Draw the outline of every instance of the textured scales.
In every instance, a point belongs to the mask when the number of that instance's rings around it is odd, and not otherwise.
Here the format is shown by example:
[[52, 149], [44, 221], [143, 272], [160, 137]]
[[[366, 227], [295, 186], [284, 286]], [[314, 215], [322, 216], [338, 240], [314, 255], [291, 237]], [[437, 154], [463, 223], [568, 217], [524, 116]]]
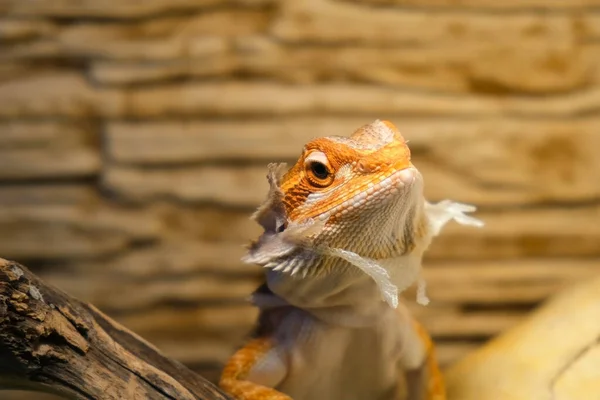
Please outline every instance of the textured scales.
[[[253, 217], [264, 227], [264, 233], [250, 247], [245, 261], [266, 267], [266, 283], [253, 296], [254, 303], [261, 309], [259, 323], [253, 340], [235, 354], [224, 369], [220, 385], [240, 400], [278, 399], [311, 400], [397, 400], [444, 399], [444, 388], [434, 355], [433, 346], [425, 331], [410, 316], [398, 300], [399, 293], [418, 280], [423, 252], [445, 224], [453, 219], [460, 223], [481, 226], [479, 221], [466, 215], [473, 207], [445, 200], [432, 205], [423, 198], [423, 178], [411, 162], [410, 151], [403, 137], [390, 122], [376, 121], [361, 128], [348, 138], [335, 136], [316, 139], [306, 144], [297, 163], [284, 174], [282, 165], [269, 165], [270, 190], [266, 200]], [[420, 302], [427, 303], [422, 281], [418, 291]]]

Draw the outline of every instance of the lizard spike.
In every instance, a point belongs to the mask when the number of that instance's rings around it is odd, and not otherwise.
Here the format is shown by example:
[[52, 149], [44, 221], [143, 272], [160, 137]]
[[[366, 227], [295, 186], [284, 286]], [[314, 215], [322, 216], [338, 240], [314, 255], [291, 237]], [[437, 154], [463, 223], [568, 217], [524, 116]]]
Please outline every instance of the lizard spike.
[[267, 264], [268, 268], [274, 271], [281, 271], [282, 267], [283, 269], [284, 264], [283, 264], [279, 261], [272, 261]]
[[295, 265], [297, 264], [295, 260], [290, 260], [285, 263], [285, 268], [281, 272], [288, 273], [292, 272], [290, 273], [293, 275], [295, 270], [297, 266]]

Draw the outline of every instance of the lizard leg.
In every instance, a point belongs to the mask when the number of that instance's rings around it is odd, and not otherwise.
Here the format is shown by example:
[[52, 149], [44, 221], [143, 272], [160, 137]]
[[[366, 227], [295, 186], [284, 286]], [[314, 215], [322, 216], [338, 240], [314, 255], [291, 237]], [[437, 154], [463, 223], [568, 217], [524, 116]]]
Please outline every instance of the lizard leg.
[[[415, 388], [411, 392], [419, 393], [418, 397], [413, 398], [421, 398], [425, 400], [446, 400], [445, 383], [435, 355], [435, 346], [429, 335], [423, 326], [413, 318], [413, 326], [420, 340], [424, 347], [425, 355], [425, 359], [423, 364], [419, 369], [410, 371], [407, 374], [408, 381], [421, 387]], [[412, 397], [408, 398], [412, 400]]]
[[250, 341], [230, 358], [223, 371], [218, 385], [226, 392], [238, 400], [292, 400], [292, 398], [272, 388], [282, 381], [287, 372], [282, 359], [276, 354], [272, 340], [261, 336]]

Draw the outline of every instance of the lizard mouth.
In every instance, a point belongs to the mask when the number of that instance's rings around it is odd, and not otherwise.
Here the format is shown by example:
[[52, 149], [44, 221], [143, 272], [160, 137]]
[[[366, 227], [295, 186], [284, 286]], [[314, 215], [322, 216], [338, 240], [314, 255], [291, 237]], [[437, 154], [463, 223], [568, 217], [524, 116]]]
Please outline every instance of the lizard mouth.
[[414, 167], [410, 166], [393, 172], [387, 176], [383, 175], [360, 186], [355, 194], [334, 207], [329, 211], [319, 215], [318, 219], [322, 221], [329, 219], [332, 215], [339, 216], [343, 216], [368, 204], [376, 204], [385, 201], [401, 192], [406, 192], [406, 189], [412, 186], [417, 178], [418, 171]]

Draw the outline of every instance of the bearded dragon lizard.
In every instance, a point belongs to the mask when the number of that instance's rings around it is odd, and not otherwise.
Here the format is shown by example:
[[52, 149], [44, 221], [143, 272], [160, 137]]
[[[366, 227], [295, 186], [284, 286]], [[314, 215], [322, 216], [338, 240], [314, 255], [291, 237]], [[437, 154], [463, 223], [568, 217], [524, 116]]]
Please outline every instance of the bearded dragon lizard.
[[[265, 267], [266, 283], [253, 294], [253, 301], [260, 309], [259, 320], [253, 338], [232, 356], [224, 368], [220, 381], [221, 388], [239, 400], [400, 400], [445, 400], [444, 384], [435, 358], [433, 344], [426, 332], [397, 300], [399, 293], [418, 280], [424, 251], [446, 223], [453, 219], [460, 223], [481, 226], [481, 221], [466, 215], [475, 207], [448, 201], [432, 204], [424, 200], [422, 176], [412, 163], [407, 142], [389, 121], [376, 121], [359, 129], [348, 138], [335, 136], [316, 139], [306, 144], [299, 160], [287, 173], [283, 173], [283, 165], [270, 164], [268, 176], [270, 190], [266, 200], [252, 217], [265, 229], [263, 233], [249, 248], [245, 261]], [[420, 301], [426, 300], [419, 289]]]

